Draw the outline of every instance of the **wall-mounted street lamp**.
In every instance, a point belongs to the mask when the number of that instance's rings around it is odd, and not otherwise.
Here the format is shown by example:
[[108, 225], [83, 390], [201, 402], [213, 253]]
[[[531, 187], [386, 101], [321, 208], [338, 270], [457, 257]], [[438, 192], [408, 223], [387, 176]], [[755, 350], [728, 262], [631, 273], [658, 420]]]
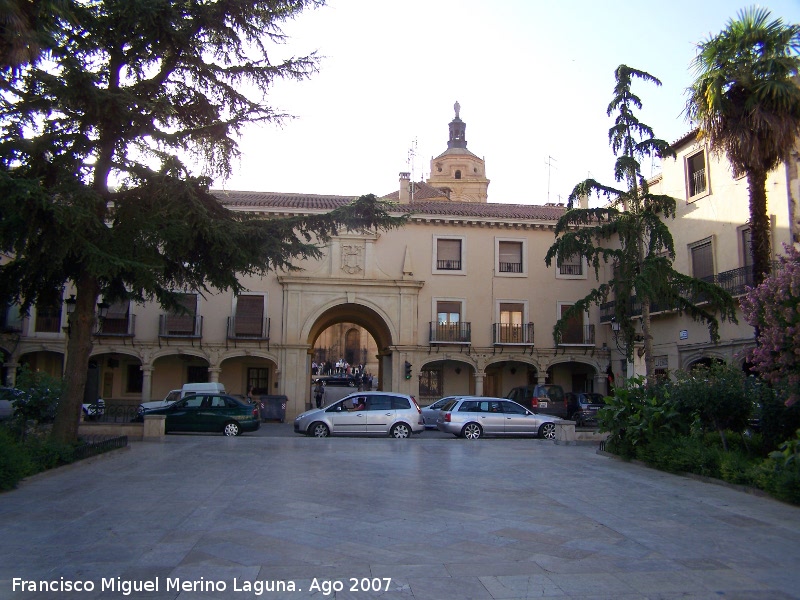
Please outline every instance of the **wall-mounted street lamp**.
[[[74, 294], [71, 294], [70, 297], [64, 300], [67, 316], [67, 323], [66, 332], [68, 336], [71, 334], [71, 317], [75, 310], [77, 302]], [[97, 303], [97, 315], [101, 323], [106, 317], [109, 311], [110, 305], [104, 301], [102, 301]]]

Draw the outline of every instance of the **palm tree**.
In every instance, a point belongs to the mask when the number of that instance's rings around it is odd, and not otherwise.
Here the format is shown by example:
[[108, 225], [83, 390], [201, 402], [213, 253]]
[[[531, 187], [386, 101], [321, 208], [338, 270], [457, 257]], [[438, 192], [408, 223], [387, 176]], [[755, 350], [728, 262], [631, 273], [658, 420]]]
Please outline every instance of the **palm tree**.
[[766, 201], [766, 175], [787, 158], [800, 132], [800, 90], [796, 79], [800, 65], [800, 25], [785, 25], [781, 19], [771, 20], [770, 12], [764, 8], [752, 7], [739, 12], [737, 19], [729, 21], [726, 28], [719, 34], [698, 45], [699, 53], [691, 64], [696, 77], [689, 90], [685, 114], [698, 128], [698, 138], [707, 140], [713, 152], [725, 153], [735, 172], [746, 174], [749, 187], [750, 203], [750, 224], [755, 285], [759, 284], [770, 271], [771, 257], [769, 224]]

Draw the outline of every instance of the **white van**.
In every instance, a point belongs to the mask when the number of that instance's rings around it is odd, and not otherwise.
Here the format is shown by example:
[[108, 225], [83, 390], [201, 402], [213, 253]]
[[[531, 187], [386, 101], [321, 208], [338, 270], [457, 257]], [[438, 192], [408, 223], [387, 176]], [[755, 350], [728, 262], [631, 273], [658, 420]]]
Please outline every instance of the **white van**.
[[208, 392], [225, 394], [226, 390], [223, 384], [216, 382], [207, 382], [203, 383], [188, 383], [183, 385], [181, 389], [171, 390], [163, 400], [147, 402], [141, 403], [138, 408], [138, 412], [140, 415], [152, 409], [161, 408], [168, 406], [187, 395]]

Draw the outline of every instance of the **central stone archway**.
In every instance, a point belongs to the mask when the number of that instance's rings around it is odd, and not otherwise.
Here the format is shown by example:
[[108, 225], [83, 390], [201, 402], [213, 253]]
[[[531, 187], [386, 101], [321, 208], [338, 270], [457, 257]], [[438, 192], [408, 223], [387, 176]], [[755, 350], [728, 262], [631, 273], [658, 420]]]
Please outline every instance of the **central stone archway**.
[[326, 329], [341, 323], [354, 324], [366, 330], [376, 343], [378, 357], [378, 389], [406, 392], [411, 384], [402, 378], [402, 353], [416, 344], [418, 296], [424, 282], [414, 281], [352, 279], [354, 280], [310, 278], [284, 276], [280, 278], [283, 288], [282, 384], [290, 401], [291, 411], [296, 414], [306, 409], [311, 403], [311, 359], [316, 341]]

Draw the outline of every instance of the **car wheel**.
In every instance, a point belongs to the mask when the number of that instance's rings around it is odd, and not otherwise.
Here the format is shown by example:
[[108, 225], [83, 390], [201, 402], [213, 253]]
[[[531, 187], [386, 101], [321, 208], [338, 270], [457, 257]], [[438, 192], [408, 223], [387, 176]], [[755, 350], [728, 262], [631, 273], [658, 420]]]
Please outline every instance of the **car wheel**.
[[462, 430], [462, 436], [467, 439], [479, 439], [482, 435], [482, 428], [476, 423], [467, 423]]
[[230, 422], [225, 424], [223, 431], [224, 435], [229, 436], [238, 436], [240, 433], [240, 428], [238, 424], [234, 422]]
[[412, 436], [412, 431], [410, 427], [405, 423], [396, 423], [391, 429], [389, 435], [394, 438], [408, 438]]
[[310, 426], [308, 431], [310, 436], [317, 437], [328, 437], [330, 432], [326, 424], [319, 422], [315, 422]]
[[541, 438], [554, 440], [556, 436], [556, 429], [555, 424], [550, 422], [546, 422], [541, 425], [538, 432], [538, 436]]

